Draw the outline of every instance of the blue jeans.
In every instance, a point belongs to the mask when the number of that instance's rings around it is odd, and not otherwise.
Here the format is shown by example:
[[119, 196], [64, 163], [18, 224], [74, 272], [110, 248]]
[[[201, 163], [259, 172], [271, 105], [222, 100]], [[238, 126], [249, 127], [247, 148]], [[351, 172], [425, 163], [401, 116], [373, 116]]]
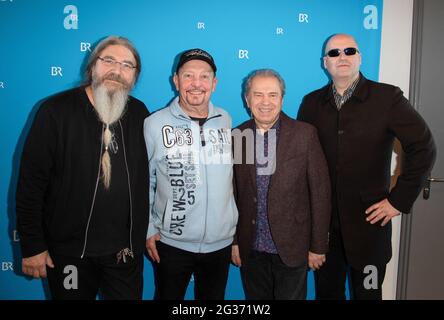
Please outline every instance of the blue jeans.
[[247, 300], [305, 300], [307, 292], [307, 264], [296, 267], [289, 267], [283, 263], [278, 254], [273, 254], [251, 250], [248, 261], [242, 261], [241, 273], [245, 294]]

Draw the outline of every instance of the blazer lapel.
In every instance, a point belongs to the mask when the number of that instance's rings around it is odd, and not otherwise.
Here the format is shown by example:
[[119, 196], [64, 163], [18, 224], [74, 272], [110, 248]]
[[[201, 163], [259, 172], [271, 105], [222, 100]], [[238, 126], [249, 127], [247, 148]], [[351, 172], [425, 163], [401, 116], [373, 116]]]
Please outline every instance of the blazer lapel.
[[[257, 191], [256, 176], [256, 167], [255, 165], [256, 161], [256, 157], [254, 153], [253, 162], [253, 164], [247, 164], [248, 171], [250, 176], [251, 185], [255, 195]], [[254, 121], [255, 120], [251, 119], [249, 124], [248, 125], [248, 129], [252, 130], [253, 132], [253, 137], [255, 134], [255, 128]], [[255, 137], [253, 140], [253, 143], [255, 143]], [[253, 148], [254, 152], [255, 152], [255, 145]], [[244, 149], [244, 153], [245, 155], [245, 150], [247, 149]]]
[[281, 112], [279, 118], [280, 123], [280, 127], [279, 136], [277, 141], [276, 154], [274, 161], [276, 166], [275, 165], [275, 170], [271, 177], [269, 187], [269, 193], [272, 189], [272, 186], [277, 178], [279, 180], [279, 173], [281, 172], [280, 168], [282, 164], [282, 159], [287, 159], [286, 155], [289, 149], [285, 147], [290, 143], [291, 139], [291, 130], [288, 130], [288, 117], [285, 113]]
[[249, 167], [249, 171], [251, 182], [252, 182], [251, 185], [255, 193], [257, 192], [256, 177], [256, 169], [255, 164], [249, 164], [248, 167]]

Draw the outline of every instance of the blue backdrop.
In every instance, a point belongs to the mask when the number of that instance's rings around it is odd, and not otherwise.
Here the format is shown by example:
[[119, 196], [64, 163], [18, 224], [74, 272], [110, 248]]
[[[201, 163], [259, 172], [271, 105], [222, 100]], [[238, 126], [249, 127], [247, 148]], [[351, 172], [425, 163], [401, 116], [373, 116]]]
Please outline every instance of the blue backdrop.
[[[248, 119], [241, 96], [241, 82], [249, 72], [258, 68], [272, 68], [280, 72], [286, 82], [287, 90], [283, 109], [291, 116], [295, 116], [302, 98], [305, 94], [326, 84], [328, 79], [322, 68], [322, 47], [326, 38], [335, 33], [343, 32], [353, 34], [358, 41], [363, 57], [362, 71], [370, 79], [378, 80], [383, 0], [336, 0], [332, 1], [314, 0], [206, 0], [198, 3], [178, 0], [146, 1], [142, 0], [114, 1], [75, 0], [70, 2], [47, 0], [0, 0], [0, 137], [1, 141], [0, 168], [0, 299], [44, 299], [48, 289], [45, 281], [31, 280], [21, 275], [21, 259], [15, 223], [15, 193], [19, 164], [23, 143], [39, 102], [47, 96], [78, 85], [82, 79], [82, 70], [92, 45], [107, 35], [121, 35], [130, 39], [140, 52], [142, 60], [142, 73], [133, 95], [142, 100], [153, 111], [165, 106], [175, 93], [171, 81], [174, 60], [179, 52], [189, 48], [200, 47], [210, 52], [216, 61], [219, 82], [212, 99], [214, 104], [224, 108], [232, 115], [234, 126]], [[238, 269], [231, 266], [226, 299], [240, 299], [244, 298]], [[151, 264], [146, 259], [145, 270], [144, 299], [153, 299], [154, 288]], [[309, 273], [308, 298], [314, 298], [312, 272]], [[187, 293], [187, 299], [192, 297], [192, 282]]]

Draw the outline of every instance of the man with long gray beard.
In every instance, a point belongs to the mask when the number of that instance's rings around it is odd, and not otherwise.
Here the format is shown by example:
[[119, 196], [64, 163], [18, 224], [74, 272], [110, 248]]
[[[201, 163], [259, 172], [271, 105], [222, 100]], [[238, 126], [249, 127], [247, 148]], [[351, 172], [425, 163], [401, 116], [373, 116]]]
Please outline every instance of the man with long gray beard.
[[20, 236], [23, 259], [21, 268], [25, 274], [37, 278], [48, 278], [52, 299], [95, 299], [99, 291], [104, 299], [141, 299], [143, 282], [143, 254], [148, 222], [148, 164], [143, 132], [143, 121], [150, 114], [142, 102], [129, 95], [141, 71], [140, 57], [133, 45], [125, 38], [112, 36], [101, 41], [90, 56], [86, 71], [85, 85], [52, 96], [42, 104], [36, 116], [24, 146], [16, 195], [17, 225]]

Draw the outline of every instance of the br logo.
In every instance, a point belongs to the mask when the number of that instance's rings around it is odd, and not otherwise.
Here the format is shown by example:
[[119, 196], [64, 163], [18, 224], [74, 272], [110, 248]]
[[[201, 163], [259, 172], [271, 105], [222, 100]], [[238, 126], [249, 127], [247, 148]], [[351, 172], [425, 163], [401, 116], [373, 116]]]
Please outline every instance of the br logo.
[[2, 262], [1, 265], [1, 270], [4, 271], [11, 271], [15, 270], [13, 268], [13, 263], [11, 262]]
[[64, 278], [63, 285], [66, 290], [74, 290], [78, 289], [78, 271], [76, 266], [70, 265], [66, 265], [62, 273], [66, 274], [68, 275]]
[[51, 68], [51, 76], [54, 77], [60, 76], [61, 77], [63, 76], [62, 72], [62, 68], [61, 67], [53, 66]]
[[239, 50], [239, 56], [238, 54], [239, 59], [249, 59], [248, 54], [248, 50], [241, 50], [243, 49]]
[[87, 51], [91, 52], [91, 43], [87, 42], [81, 42], [80, 45], [80, 51], [83, 52]]
[[304, 13], [299, 13], [299, 23], [309, 23], [308, 18], [309, 18], [308, 14]]

